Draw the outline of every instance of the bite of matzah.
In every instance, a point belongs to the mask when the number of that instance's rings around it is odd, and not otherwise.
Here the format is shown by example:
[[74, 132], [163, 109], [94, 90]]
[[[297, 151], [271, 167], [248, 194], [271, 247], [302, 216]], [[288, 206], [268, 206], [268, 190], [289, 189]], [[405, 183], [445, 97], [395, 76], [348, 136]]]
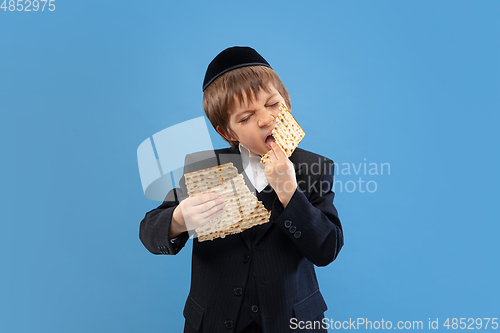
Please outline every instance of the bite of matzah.
[[[280, 111], [276, 119], [276, 125], [272, 132], [276, 145], [277, 143], [283, 151], [287, 157], [290, 157], [297, 146], [305, 135], [305, 133], [290, 112], [285, 105], [281, 104], [279, 109]], [[261, 159], [261, 163], [265, 164], [270, 156], [268, 151]]]
[[238, 174], [237, 168], [231, 163], [227, 163], [222, 165], [185, 174], [185, 181], [189, 196], [214, 192], [223, 197], [225, 204], [223, 212], [203, 226], [195, 229], [199, 242], [207, 240], [212, 240], [219, 237], [223, 238], [228, 235], [239, 233], [251, 227], [265, 223], [269, 221], [270, 214], [263, 205], [245, 184], [242, 174]]

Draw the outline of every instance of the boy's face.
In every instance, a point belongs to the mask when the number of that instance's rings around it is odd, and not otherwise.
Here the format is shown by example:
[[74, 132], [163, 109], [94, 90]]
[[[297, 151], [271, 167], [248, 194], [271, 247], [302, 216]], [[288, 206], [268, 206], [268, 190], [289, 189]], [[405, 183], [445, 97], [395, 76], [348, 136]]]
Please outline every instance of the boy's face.
[[232, 110], [229, 110], [230, 115], [229, 126], [233, 133], [232, 139], [237, 140], [252, 152], [258, 155], [264, 155], [271, 149], [271, 145], [274, 140], [270, 135], [276, 124], [275, 120], [279, 112], [279, 108], [281, 103], [288, 107], [283, 98], [273, 85], [269, 85], [269, 93], [261, 89], [258, 98], [251, 100], [246, 95], [244, 99], [240, 104], [237, 100]]

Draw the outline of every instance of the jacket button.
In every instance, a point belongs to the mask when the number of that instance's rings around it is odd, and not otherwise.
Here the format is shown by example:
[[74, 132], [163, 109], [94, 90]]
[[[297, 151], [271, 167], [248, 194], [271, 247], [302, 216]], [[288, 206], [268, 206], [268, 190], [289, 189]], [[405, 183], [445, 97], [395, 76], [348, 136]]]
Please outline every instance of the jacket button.
[[296, 238], [299, 238], [301, 235], [301, 231], [297, 231], [294, 233], [294, 237]]
[[244, 254], [243, 258], [243, 262], [246, 263], [250, 260], [250, 255], [248, 254]]
[[253, 305], [251, 306], [251, 310], [253, 313], [257, 313], [258, 311], [259, 310], [257, 305]]
[[292, 226], [292, 222], [290, 220], [286, 220], [284, 223], [285, 228], [290, 228]]
[[297, 229], [296, 226], [292, 226], [289, 228], [289, 232], [292, 233], [294, 233], [296, 230]]
[[168, 248], [165, 246], [159, 246], [158, 249], [159, 249], [161, 254], [168, 254], [169, 252]]
[[224, 323], [225, 328], [228, 329], [232, 329], [233, 327], [233, 321], [231, 320], [226, 320]]
[[243, 293], [243, 289], [240, 287], [238, 287], [234, 289], [234, 292], [236, 296], [241, 296]]

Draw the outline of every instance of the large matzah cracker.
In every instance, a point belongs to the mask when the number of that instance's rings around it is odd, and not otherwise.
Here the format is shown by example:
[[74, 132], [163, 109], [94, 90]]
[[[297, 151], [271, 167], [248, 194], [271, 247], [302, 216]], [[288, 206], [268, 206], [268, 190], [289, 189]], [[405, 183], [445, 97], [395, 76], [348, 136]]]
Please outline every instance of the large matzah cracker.
[[[276, 144], [278, 144], [283, 151], [287, 157], [290, 157], [297, 146], [305, 135], [305, 133], [297, 122], [286, 107], [282, 103], [279, 108], [280, 112], [276, 118], [276, 127], [272, 130], [272, 134], [275, 140]], [[261, 163], [265, 164], [270, 156], [268, 151], [261, 159]]]
[[203, 226], [195, 229], [199, 241], [212, 240], [219, 237], [223, 238], [227, 235], [238, 233], [254, 226], [269, 222], [270, 214], [263, 205], [248, 188], [245, 184], [242, 174], [238, 174], [237, 170], [232, 163], [222, 165], [186, 174], [185, 179], [189, 195], [201, 194], [214, 192], [223, 197], [225, 202], [225, 206], [222, 213]]

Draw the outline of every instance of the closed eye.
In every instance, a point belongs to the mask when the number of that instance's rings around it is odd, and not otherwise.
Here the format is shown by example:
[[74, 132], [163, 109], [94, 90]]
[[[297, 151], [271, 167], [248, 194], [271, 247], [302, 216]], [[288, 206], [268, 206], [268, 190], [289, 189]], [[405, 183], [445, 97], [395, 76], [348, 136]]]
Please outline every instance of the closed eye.
[[240, 120], [240, 123], [242, 123], [246, 122], [250, 119], [251, 115], [248, 116]]

